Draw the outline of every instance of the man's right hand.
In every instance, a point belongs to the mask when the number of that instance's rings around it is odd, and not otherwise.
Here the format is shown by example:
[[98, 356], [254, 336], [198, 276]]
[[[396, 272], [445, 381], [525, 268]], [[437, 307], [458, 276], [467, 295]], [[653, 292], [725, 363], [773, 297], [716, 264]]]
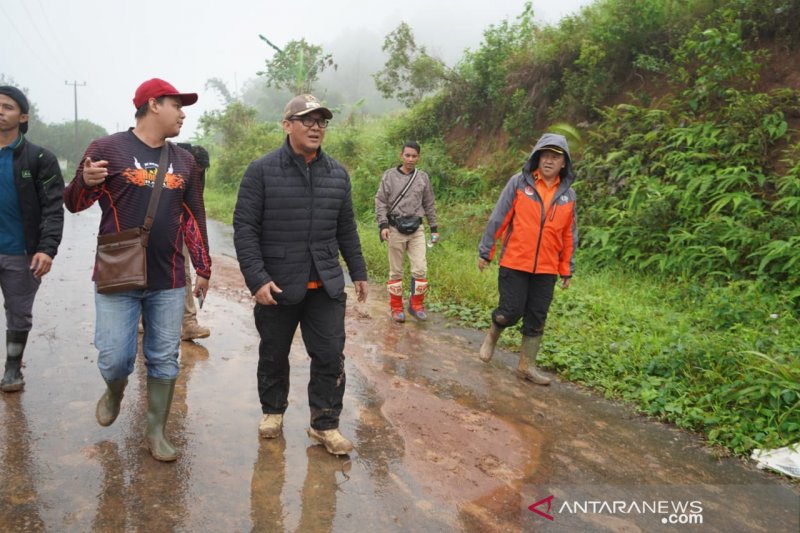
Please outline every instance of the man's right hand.
[[381, 241], [388, 241], [389, 236], [390, 232], [389, 228], [383, 228], [385, 229], [381, 229], [380, 234]]
[[481, 257], [479, 257], [478, 261], [478, 265], [477, 265], [480, 271], [482, 271], [489, 265], [489, 261]]
[[256, 301], [260, 304], [265, 305], [277, 305], [277, 301], [272, 296], [273, 292], [279, 294], [283, 292], [274, 282], [270, 281], [270, 282], [260, 287], [255, 296]]
[[84, 162], [83, 169], [83, 181], [85, 185], [92, 187], [97, 186], [103, 183], [108, 175], [107, 165], [109, 161], [103, 160], [92, 162], [91, 158], [87, 157]]

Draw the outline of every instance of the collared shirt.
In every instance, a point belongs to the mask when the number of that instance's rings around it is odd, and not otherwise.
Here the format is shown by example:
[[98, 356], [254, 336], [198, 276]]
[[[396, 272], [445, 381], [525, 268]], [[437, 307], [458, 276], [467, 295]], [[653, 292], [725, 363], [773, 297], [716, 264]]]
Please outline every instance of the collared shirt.
[[7, 146], [0, 148], [0, 254], [7, 255], [25, 255], [24, 229], [15, 182], [13, 159], [13, 151], [22, 141], [22, 135], [19, 135], [15, 141]]
[[560, 184], [560, 176], [557, 176], [550, 185], [543, 179], [537, 170], [533, 174], [535, 187], [537, 192], [542, 199], [545, 213], [546, 213]]

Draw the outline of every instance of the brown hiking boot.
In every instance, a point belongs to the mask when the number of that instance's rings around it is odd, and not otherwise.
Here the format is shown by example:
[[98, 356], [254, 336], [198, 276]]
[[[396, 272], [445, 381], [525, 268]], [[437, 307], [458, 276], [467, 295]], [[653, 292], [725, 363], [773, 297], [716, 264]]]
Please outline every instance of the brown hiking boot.
[[264, 438], [276, 438], [281, 435], [282, 431], [283, 414], [264, 414], [259, 425], [259, 434]]
[[205, 338], [210, 337], [210, 330], [207, 328], [198, 324], [197, 322], [191, 322], [183, 325], [181, 339], [183, 341], [188, 341], [196, 339]]
[[343, 436], [338, 429], [320, 430], [308, 428], [308, 436], [312, 439], [325, 446], [326, 450], [333, 455], [345, 455], [349, 453], [353, 450], [353, 446], [351, 442]]

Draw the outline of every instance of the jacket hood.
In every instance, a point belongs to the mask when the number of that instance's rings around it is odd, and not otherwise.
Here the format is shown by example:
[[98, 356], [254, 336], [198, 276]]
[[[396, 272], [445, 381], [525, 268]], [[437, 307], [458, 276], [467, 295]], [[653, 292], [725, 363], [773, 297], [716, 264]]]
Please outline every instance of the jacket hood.
[[530, 155], [523, 168], [523, 175], [530, 176], [532, 172], [538, 168], [540, 151], [546, 146], [556, 146], [562, 149], [565, 155], [565, 168], [561, 170], [560, 175], [562, 181], [569, 180], [570, 186], [574, 178], [572, 160], [566, 138], [562, 135], [551, 133], [545, 133], [540, 137]]

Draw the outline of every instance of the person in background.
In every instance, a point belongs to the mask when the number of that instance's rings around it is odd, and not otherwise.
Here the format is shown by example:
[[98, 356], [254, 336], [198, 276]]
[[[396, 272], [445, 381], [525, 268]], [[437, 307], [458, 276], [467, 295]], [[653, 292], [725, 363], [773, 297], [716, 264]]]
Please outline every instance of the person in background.
[[165, 80], [154, 78], [141, 83], [133, 98], [136, 126], [125, 131], [95, 140], [89, 146], [75, 176], [64, 192], [65, 205], [72, 212], [84, 211], [98, 201], [102, 212], [98, 234], [104, 235], [142, 226], [156, 179], [162, 147], [167, 146], [169, 158], [162, 190], [147, 248], [147, 288], [113, 293], [95, 293], [96, 318], [95, 345], [98, 350], [98, 367], [107, 387], [96, 407], [96, 419], [101, 426], [109, 426], [116, 420], [129, 376], [133, 371], [137, 352], [137, 325], [141, 315], [144, 326], [142, 342], [147, 368], [148, 409], [145, 442], [153, 457], [160, 461], [175, 461], [179, 453], [164, 434], [179, 368], [178, 360], [185, 295], [185, 276], [183, 246], [185, 240], [198, 277], [194, 295], [206, 295], [211, 271], [201, 179], [201, 170], [189, 152], [166, 140], [179, 134], [185, 117], [183, 107], [197, 102], [196, 93], [181, 93]]
[[522, 341], [517, 372], [519, 377], [540, 385], [549, 385], [550, 379], [536, 370], [536, 361], [557, 278], [561, 276], [561, 289], [568, 289], [574, 270], [574, 255], [578, 242], [575, 192], [572, 188], [574, 178], [571, 159], [566, 138], [561, 135], [545, 133], [538, 141], [520, 173], [510, 178], [494, 208], [479, 246], [478, 268], [482, 271], [493, 258], [497, 239], [502, 236], [503, 247], [498, 278], [499, 304], [492, 314], [492, 323], [480, 350], [480, 359], [485, 362], [491, 361], [501, 330], [513, 325], [522, 317]]
[[403, 306], [403, 282], [404, 258], [408, 254], [412, 276], [408, 309], [410, 314], [419, 320], [427, 320], [427, 315], [423, 304], [428, 287], [425, 235], [422, 225], [422, 215], [426, 216], [431, 233], [431, 244], [438, 242], [439, 236], [437, 225], [434, 194], [428, 174], [416, 168], [421, 154], [419, 143], [407, 141], [400, 152], [401, 164], [384, 172], [375, 198], [375, 211], [381, 240], [388, 242], [389, 277], [386, 288], [389, 294], [391, 315], [395, 322], [405, 322]]
[[21, 371], [23, 355], [32, 326], [32, 312], [35, 297], [43, 277], [50, 272], [53, 260], [56, 255], [63, 233], [63, 197], [64, 182], [57, 159], [53, 153], [28, 141], [25, 136], [28, 130], [29, 104], [24, 92], [13, 86], [0, 86], [0, 281], [6, 314], [6, 358], [4, 374], [0, 382], [0, 390], [4, 392], [22, 391], [26, 382]]
[[366, 301], [368, 290], [366, 265], [361, 249], [352, 203], [350, 178], [345, 169], [320, 148], [332, 112], [311, 95], [300, 95], [291, 99], [284, 108], [282, 125], [287, 138], [282, 146], [250, 164], [241, 182], [233, 218], [235, 249], [244, 280], [256, 300], [254, 311], [255, 323], [260, 336], [257, 382], [263, 416], [259, 426], [259, 434], [266, 439], [281, 436], [285, 410], [288, 406], [290, 349], [298, 324], [311, 362], [308, 395], [310, 414], [309, 437], [321, 444], [333, 455], [346, 455], [354, 448], [338, 429], [346, 381], [344, 359], [346, 298], [344, 273], [339, 261], [340, 252], [347, 264], [359, 303]]
[[[194, 292], [192, 286], [192, 274], [189, 261], [184, 261], [185, 268], [186, 290], [184, 305], [181, 340], [186, 341], [210, 337], [210, 331], [207, 327], [200, 325], [197, 320], [197, 307], [195, 303]], [[201, 190], [204, 190], [205, 182], [205, 175], [207, 170], [210, 166], [210, 159], [208, 151], [204, 147], [197, 145], [193, 145], [189, 143], [176, 143], [179, 147], [183, 148], [191, 153], [201, 170], [200, 176]], [[184, 257], [190, 257], [190, 256], [185, 239], [183, 249]]]

